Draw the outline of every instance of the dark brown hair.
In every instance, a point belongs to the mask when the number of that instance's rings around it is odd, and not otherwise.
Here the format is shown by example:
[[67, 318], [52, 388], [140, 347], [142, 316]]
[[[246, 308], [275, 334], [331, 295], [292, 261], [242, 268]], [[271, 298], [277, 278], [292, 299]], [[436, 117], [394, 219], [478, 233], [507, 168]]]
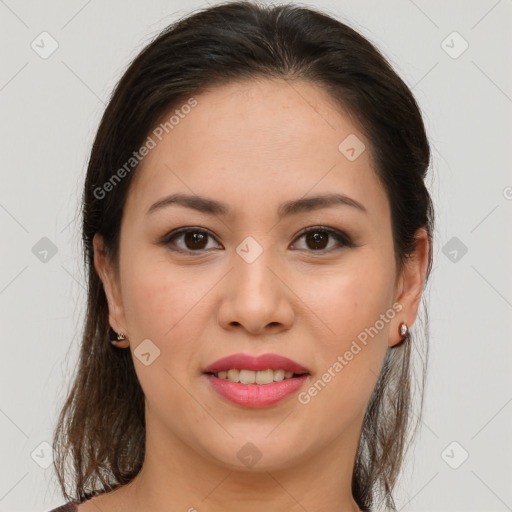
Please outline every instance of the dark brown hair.
[[[227, 2], [192, 14], [167, 27], [133, 60], [115, 88], [103, 116], [91, 151], [83, 193], [83, 232], [84, 260], [88, 283], [88, 299], [77, 371], [59, 417], [54, 436], [54, 464], [65, 499], [83, 499], [130, 482], [142, 468], [145, 452], [144, 395], [135, 372], [130, 351], [114, 348], [109, 342], [108, 306], [102, 283], [94, 267], [93, 238], [97, 232], [103, 236], [107, 253], [115, 266], [118, 262], [120, 225], [126, 198], [137, 164], [106, 192], [105, 184], [130, 160], [165, 114], [207, 89], [234, 81], [273, 78], [308, 81], [322, 87], [342, 109], [354, 117], [369, 141], [376, 172], [384, 187], [390, 202], [393, 240], [398, 269], [415, 250], [415, 232], [422, 227], [426, 229], [430, 240], [426, 280], [430, 274], [432, 262], [433, 207], [425, 182], [430, 160], [430, 149], [419, 108], [411, 92], [374, 45], [349, 26], [318, 10], [291, 5], [263, 6], [250, 2]], [[360, 508], [366, 511], [380, 500], [395, 511], [392, 494], [407, 447], [407, 432], [415, 433], [420, 417], [411, 430], [414, 377], [419, 377], [420, 397], [422, 405], [428, 347], [427, 319], [425, 315], [424, 336], [412, 335], [409, 341], [389, 349], [365, 415], [352, 481], [353, 496]], [[413, 371], [412, 348], [418, 350], [422, 365], [419, 372]], [[68, 475], [72, 482], [69, 494], [66, 485]], [[65, 465], [69, 458], [73, 464], [69, 472]]]

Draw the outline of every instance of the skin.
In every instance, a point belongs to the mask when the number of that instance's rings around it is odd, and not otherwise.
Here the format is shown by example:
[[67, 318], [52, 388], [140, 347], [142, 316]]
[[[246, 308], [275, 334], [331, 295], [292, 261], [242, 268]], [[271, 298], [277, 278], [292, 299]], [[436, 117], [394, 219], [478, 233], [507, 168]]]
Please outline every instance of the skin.
[[[388, 348], [400, 342], [399, 325], [404, 320], [410, 328], [415, 320], [425, 277], [428, 243], [425, 229], [417, 232], [417, 249], [403, 269], [396, 269], [388, 198], [372, 167], [370, 145], [349, 116], [336, 107], [327, 94], [313, 83], [264, 80], [227, 84], [196, 96], [198, 104], [144, 159], [131, 186], [123, 214], [118, 274], [104, 251], [101, 236], [94, 238], [95, 266], [103, 282], [108, 301], [110, 326], [128, 337], [119, 347], [131, 350], [137, 374], [146, 398], [146, 457], [141, 473], [129, 484], [80, 504], [79, 511], [235, 511], [359, 511], [351, 493], [351, 479], [363, 418]], [[256, 355], [269, 352], [285, 355], [306, 367], [312, 373], [302, 391], [315, 383], [362, 332], [399, 302], [403, 309], [394, 316], [308, 404], [299, 403], [296, 394], [267, 409], [249, 409], [229, 403], [213, 391], [202, 372], [206, 366], [221, 357], [240, 352]], [[330, 192], [342, 193], [364, 204], [366, 213], [349, 206], [336, 206], [278, 219], [277, 208], [284, 201]], [[232, 217], [210, 215], [175, 205], [145, 215], [155, 201], [175, 192], [205, 196], [227, 203], [233, 210]], [[323, 255], [301, 232], [304, 228], [325, 226], [347, 233], [358, 247], [342, 246], [333, 237], [325, 238]], [[199, 248], [180, 236], [166, 246], [158, 242], [169, 232], [187, 226], [209, 230], [212, 236]], [[355, 161], [349, 161], [337, 147], [351, 133], [365, 143], [366, 149]], [[249, 264], [235, 250], [248, 235], [261, 245], [263, 253]], [[133, 352], [145, 338], [158, 347], [161, 355], [146, 367]], [[249, 441], [261, 452], [261, 459], [251, 468], [243, 464], [236, 454]]]

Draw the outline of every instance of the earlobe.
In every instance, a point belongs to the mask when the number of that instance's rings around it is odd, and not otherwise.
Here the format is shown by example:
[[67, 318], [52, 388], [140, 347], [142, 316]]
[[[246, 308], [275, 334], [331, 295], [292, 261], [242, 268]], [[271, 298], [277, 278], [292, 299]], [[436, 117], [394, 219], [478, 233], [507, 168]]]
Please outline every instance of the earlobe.
[[[125, 327], [124, 312], [119, 291], [119, 288], [115, 274], [107, 254], [104, 248], [103, 237], [96, 233], [93, 239], [94, 257], [94, 266], [102, 282], [108, 304], [109, 320], [110, 325], [113, 330], [118, 333], [122, 333], [126, 332]], [[123, 341], [120, 346], [129, 342]]]
[[405, 340], [400, 331], [404, 328], [399, 327], [404, 321], [407, 326], [409, 334], [410, 328], [415, 322], [423, 290], [429, 259], [430, 243], [428, 234], [425, 228], [419, 228], [415, 234], [416, 242], [416, 247], [414, 253], [410, 255], [404, 263], [401, 275], [398, 281], [396, 302], [402, 303], [402, 310], [395, 318], [395, 325], [391, 329], [389, 341], [389, 346], [396, 346]]

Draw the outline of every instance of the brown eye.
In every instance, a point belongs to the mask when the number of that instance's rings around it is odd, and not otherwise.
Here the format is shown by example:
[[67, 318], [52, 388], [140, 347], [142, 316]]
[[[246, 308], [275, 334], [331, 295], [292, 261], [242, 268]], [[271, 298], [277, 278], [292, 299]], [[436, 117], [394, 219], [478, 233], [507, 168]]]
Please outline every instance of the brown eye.
[[[207, 231], [195, 228], [185, 228], [166, 236], [162, 242], [163, 244], [177, 246], [177, 251], [192, 252], [199, 252], [208, 249], [208, 242], [209, 238], [213, 239], [213, 236], [209, 233]], [[176, 242], [181, 240], [183, 240], [179, 246]]]
[[[354, 247], [355, 245], [347, 235], [334, 229], [321, 227], [316, 227], [303, 232], [299, 237], [299, 239], [304, 238], [306, 247], [305, 250], [309, 250], [311, 252], [320, 252], [326, 250], [330, 250], [333, 246], [328, 247], [330, 239], [334, 239], [337, 243], [338, 246]], [[334, 246], [336, 246], [335, 242]]]

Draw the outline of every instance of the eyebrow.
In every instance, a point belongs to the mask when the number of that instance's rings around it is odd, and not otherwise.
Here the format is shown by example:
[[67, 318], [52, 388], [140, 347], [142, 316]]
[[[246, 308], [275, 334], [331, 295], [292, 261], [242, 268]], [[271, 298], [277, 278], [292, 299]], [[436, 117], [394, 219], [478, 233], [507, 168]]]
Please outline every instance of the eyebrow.
[[[278, 209], [278, 217], [281, 218], [297, 214], [335, 206], [347, 206], [352, 207], [364, 213], [368, 213], [364, 205], [354, 199], [342, 194], [333, 194], [333, 193], [292, 200], [288, 201], [281, 204]], [[177, 193], [163, 198], [151, 205], [147, 210], [146, 215], [150, 214], [169, 206], [174, 205], [180, 205], [200, 212], [217, 216], [232, 216], [232, 209], [226, 204], [212, 199], [196, 195], [189, 195]]]

